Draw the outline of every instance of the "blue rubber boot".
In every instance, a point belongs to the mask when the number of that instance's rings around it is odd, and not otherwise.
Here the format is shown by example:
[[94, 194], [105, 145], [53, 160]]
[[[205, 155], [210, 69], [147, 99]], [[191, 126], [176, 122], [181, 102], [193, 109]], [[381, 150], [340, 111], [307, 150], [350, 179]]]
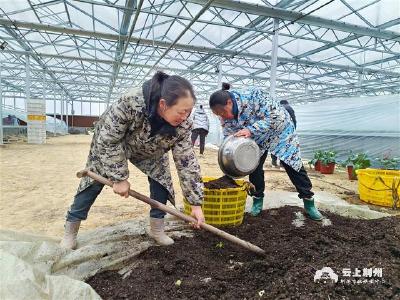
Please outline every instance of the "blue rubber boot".
[[304, 208], [308, 217], [312, 219], [313, 220], [318, 221], [322, 220], [323, 217], [314, 204], [314, 199], [312, 198], [308, 199], [303, 199], [304, 204]]
[[253, 197], [253, 204], [250, 212], [252, 216], [257, 216], [261, 213], [263, 206], [263, 197]]

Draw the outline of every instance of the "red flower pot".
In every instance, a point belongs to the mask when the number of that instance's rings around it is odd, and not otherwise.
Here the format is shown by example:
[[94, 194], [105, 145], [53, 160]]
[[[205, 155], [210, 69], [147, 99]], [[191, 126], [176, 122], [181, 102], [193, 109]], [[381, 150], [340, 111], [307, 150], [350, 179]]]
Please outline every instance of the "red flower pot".
[[321, 163], [320, 170], [321, 174], [332, 174], [334, 173], [335, 163], [329, 163], [326, 165]]
[[352, 166], [347, 166], [347, 168], [348, 176], [349, 180], [356, 180], [357, 178], [357, 176], [354, 171], [354, 167]]
[[321, 165], [321, 161], [319, 160], [315, 163], [315, 167], [314, 165], [316, 171], [320, 171]]

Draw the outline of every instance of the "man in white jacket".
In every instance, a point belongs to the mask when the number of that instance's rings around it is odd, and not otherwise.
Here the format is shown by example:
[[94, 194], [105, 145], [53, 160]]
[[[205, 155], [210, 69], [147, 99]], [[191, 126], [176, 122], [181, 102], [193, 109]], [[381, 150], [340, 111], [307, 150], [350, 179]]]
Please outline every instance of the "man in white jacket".
[[193, 121], [192, 140], [192, 144], [194, 145], [199, 135], [200, 137], [200, 153], [202, 156], [204, 152], [205, 142], [205, 137], [207, 136], [209, 129], [209, 121], [207, 115], [204, 110], [202, 105], [200, 105], [196, 110], [194, 114]]

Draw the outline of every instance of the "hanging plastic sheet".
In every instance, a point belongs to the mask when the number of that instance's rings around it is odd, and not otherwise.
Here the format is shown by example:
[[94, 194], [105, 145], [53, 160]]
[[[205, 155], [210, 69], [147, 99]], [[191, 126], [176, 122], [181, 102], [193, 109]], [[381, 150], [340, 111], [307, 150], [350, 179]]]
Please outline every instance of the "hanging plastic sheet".
[[[307, 160], [312, 157], [315, 150], [326, 150], [333, 149], [338, 152], [338, 159], [345, 159], [349, 150], [356, 152], [366, 152], [370, 158], [377, 158], [387, 154], [393, 157], [400, 157], [400, 95], [388, 95], [386, 96], [335, 98], [298, 105], [292, 105], [297, 119], [297, 131], [300, 138], [302, 157]], [[210, 115], [210, 131], [206, 141], [218, 146], [222, 141], [221, 127], [217, 117]]]

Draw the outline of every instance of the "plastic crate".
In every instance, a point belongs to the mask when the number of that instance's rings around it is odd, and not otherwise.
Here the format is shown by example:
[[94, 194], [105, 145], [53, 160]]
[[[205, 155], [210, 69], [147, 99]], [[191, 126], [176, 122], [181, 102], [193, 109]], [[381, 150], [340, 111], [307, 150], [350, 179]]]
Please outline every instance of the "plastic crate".
[[367, 169], [361, 169], [356, 171], [358, 178], [358, 187], [361, 201], [362, 200], [366, 202], [377, 205], [391, 207], [395, 209], [400, 208], [400, 202], [399, 198], [400, 192], [400, 170], [389, 170]]
[[[247, 186], [244, 180], [235, 180], [240, 187], [223, 189], [210, 189], [204, 188], [204, 201], [202, 207], [205, 218], [207, 224], [222, 226], [237, 226], [241, 224], [243, 220], [245, 207], [247, 196]], [[185, 198], [184, 201], [184, 210], [186, 214], [191, 215], [191, 207]], [[203, 177], [203, 182], [207, 182], [218, 178], [208, 177]]]

